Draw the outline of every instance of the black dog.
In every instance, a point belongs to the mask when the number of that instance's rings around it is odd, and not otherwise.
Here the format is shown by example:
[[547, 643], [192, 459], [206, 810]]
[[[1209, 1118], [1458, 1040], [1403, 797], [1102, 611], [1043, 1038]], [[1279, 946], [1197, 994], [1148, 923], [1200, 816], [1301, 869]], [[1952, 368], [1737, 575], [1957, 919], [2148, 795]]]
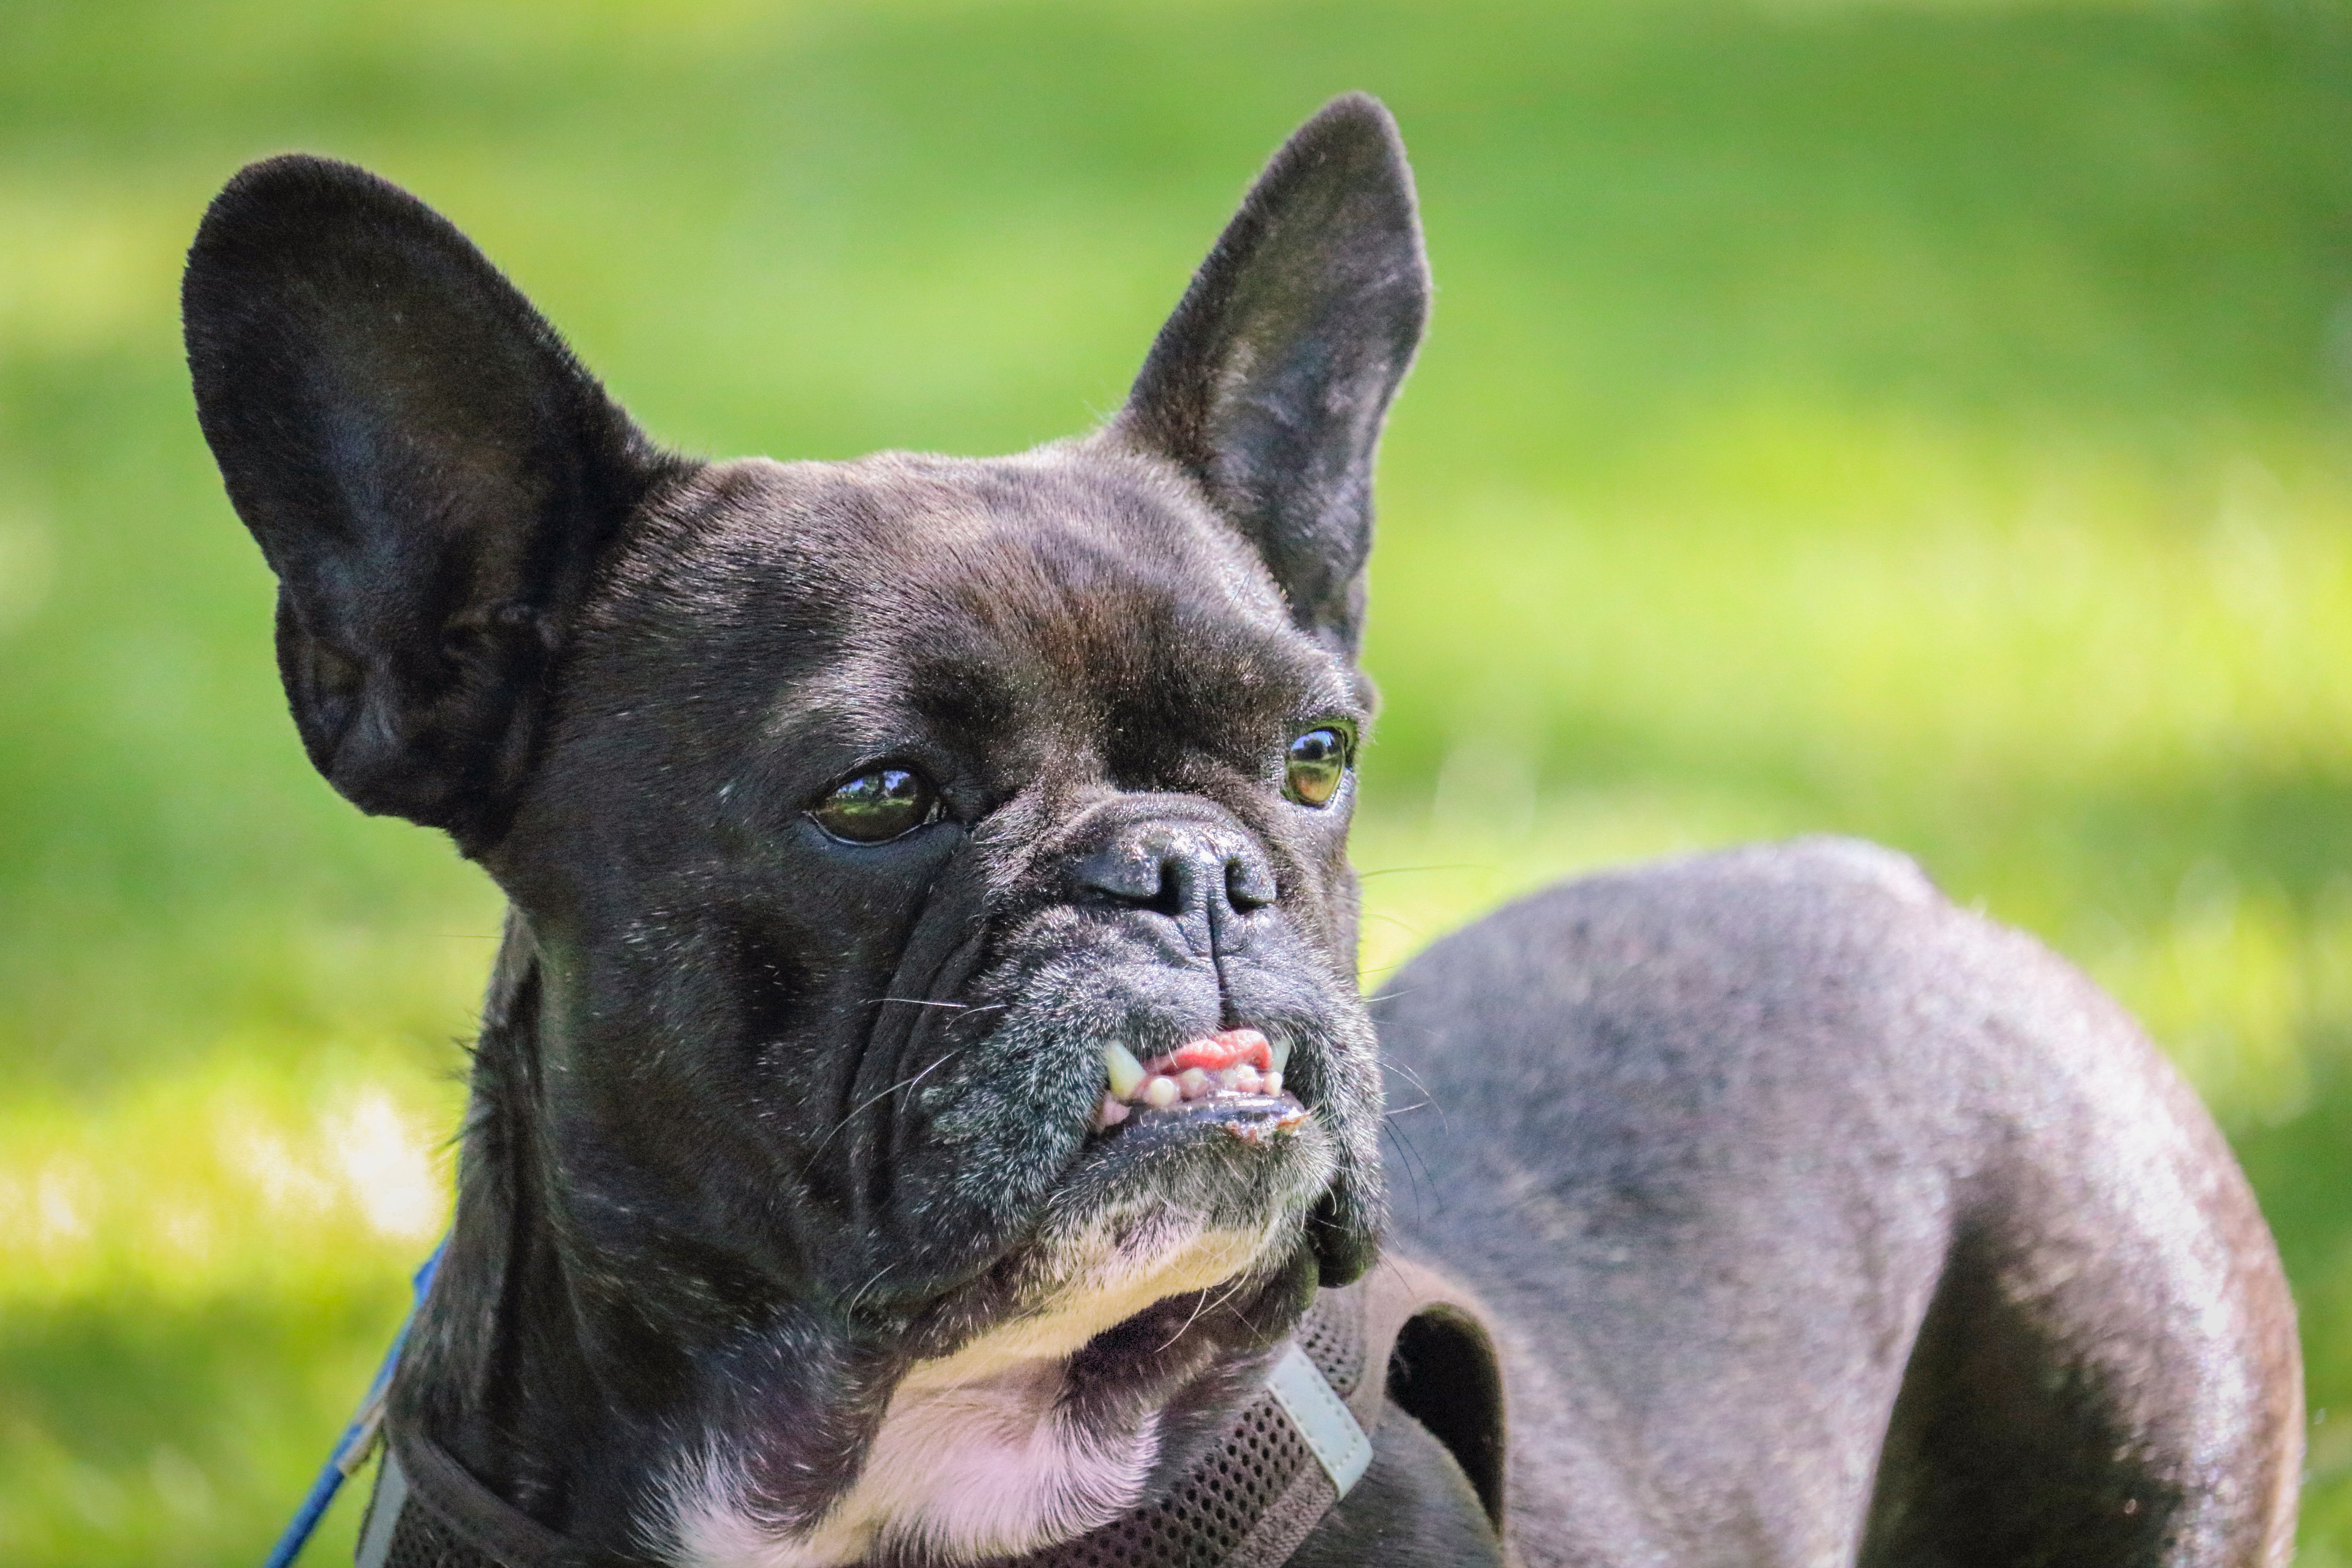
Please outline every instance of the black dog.
[[[1437, 1171], [1401, 1222], [1496, 1309], [1375, 1264], [1382, 1220], [1375, 1037], [1354, 985], [1355, 893], [1343, 847], [1370, 691], [1356, 668], [1376, 436], [1423, 327], [1428, 289], [1408, 171], [1386, 112], [1358, 97], [1328, 107], [1271, 163], [1154, 345], [1126, 408], [1093, 437], [992, 462], [888, 454], [843, 465], [691, 462], [644, 438], [513, 289], [443, 219], [360, 170], [299, 157], [249, 167], [215, 201], [191, 253], [184, 302], [199, 413], [235, 503], [280, 579], [277, 647], [295, 720], [314, 763], [355, 805], [445, 828], [508, 892], [512, 910], [477, 1055], [453, 1238], [393, 1392], [392, 1454], [364, 1549], [399, 1563], [1367, 1562], [2253, 1562], [2285, 1540], [2298, 1443], [2292, 1321], [2266, 1235], [2222, 1146], [2126, 1022], [2040, 950], [1968, 920], [1866, 851], [1796, 848], [1591, 885], [1510, 912], [1429, 954], [1400, 982], [1385, 1033], [1446, 1110], [1417, 1135]], [[1489, 1330], [1500, 1342], [1517, 1430], [1506, 1468]]]

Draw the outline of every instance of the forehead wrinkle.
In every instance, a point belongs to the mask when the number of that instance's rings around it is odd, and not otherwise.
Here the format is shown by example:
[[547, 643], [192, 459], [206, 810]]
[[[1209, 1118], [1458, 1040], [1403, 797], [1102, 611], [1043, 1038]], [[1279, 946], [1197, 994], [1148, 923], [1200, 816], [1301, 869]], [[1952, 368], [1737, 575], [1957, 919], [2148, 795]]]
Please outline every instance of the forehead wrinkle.
[[922, 474], [887, 510], [857, 509], [856, 572], [831, 575], [824, 619], [836, 652], [773, 700], [764, 727], [773, 739], [818, 725], [852, 744], [877, 749], [905, 742], [928, 718], [952, 721], [958, 710], [996, 710], [1008, 721], [1048, 724], [1076, 738], [1102, 730], [1118, 711], [1174, 700], [1186, 706], [1261, 705], [1278, 693], [1286, 708], [1315, 712], [1355, 710], [1354, 686], [1334, 657], [1297, 632], [1262, 565], [1212, 520], [1194, 518], [1158, 496], [1058, 472], [1036, 489], [998, 483], [1004, 476], [961, 471], [965, 464], [898, 461]]
[[1084, 647], [1070, 650], [1092, 668], [1107, 658], [1123, 662], [1139, 643], [1128, 633], [1146, 626], [1193, 637], [1188, 655], [1208, 646], [1249, 649], [1275, 665], [1327, 664], [1320, 648], [1295, 631], [1286, 602], [1257, 556], [1214, 519], [1171, 510], [1153, 497], [1118, 491], [1097, 510], [1061, 512], [1043, 522], [1015, 522], [985, 542], [985, 551], [959, 551], [948, 584], [969, 607], [976, 584], [992, 584], [997, 600], [989, 612], [1034, 601], [1061, 613], [1031, 617], [1029, 630], [1057, 620], [1087, 639]]
[[907, 710], [886, 673], [868, 657], [826, 667], [793, 683], [790, 689], [771, 703], [761, 731], [767, 740], [779, 742], [804, 737], [814, 731], [859, 751], [873, 752], [908, 741], [914, 715]]
[[1070, 742], [1117, 734], [1139, 714], [1205, 734], [1248, 712], [1275, 720], [1338, 684], [1319, 649], [1305, 647], [1287, 624], [1216, 587], [1207, 588], [1181, 552], [1129, 554], [1066, 536], [1016, 554], [997, 553], [969, 574], [938, 588], [926, 614], [900, 616], [901, 626], [935, 625], [939, 638], [909, 661], [933, 672], [942, 718], [987, 724], [1018, 718], [1058, 729]]

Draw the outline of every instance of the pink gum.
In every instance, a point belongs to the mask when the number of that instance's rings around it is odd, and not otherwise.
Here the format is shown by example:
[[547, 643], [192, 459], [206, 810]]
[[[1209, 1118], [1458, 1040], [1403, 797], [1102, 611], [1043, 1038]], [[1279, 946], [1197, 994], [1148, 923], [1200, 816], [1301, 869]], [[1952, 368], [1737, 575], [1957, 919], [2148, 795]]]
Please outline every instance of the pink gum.
[[1145, 1065], [1147, 1073], [1173, 1075], [1192, 1067], [1212, 1073], [1245, 1062], [1264, 1072], [1272, 1070], [1271, 1049], [1264, 1034], [1253, 1028], [1237, 1028], [1181, 1045], [1175, 1051], [1155, 1058]]

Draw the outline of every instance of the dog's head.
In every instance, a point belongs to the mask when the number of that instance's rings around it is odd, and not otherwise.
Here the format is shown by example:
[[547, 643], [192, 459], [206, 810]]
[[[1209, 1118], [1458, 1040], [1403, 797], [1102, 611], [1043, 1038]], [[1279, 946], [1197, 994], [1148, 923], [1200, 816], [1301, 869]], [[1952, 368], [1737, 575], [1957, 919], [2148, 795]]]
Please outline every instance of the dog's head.
[[1237, 1279], [1345, 1280], [1368, 1262], [1379, 1210], [1373, 1038], [1354, 986], [1355, 894], [1343, 847], [1370, 690], [1356, 667], [1375, 439], [1423, 322], [1428, 290], [1408, 173], [1386, 112], [1359, 97], [1330, 105], [1268, 167], [1152, 347], [1128, 405], [1095, 435], [1001, 460], [884, 455], [845, 464], [687, 461], [643, 438], [531, 308], [453, 227], [402, 192], [348, 165], [289, 157], [247, 168], [215, 202], [193, 248], [184, 296], [198, 411], [235, 503], [278, 576], [278, 652], [295, 721], [319, 770], [358, 806], [445, 828], [509, 894], [530, 1059], [511, 1068], [526, 1158], [583, 1298], [625, 1297], [638, 1322], [760, 1313], [787, 1298], [938, 1353], [1082, 1294], [1084, 1335], [1167, 1297]]

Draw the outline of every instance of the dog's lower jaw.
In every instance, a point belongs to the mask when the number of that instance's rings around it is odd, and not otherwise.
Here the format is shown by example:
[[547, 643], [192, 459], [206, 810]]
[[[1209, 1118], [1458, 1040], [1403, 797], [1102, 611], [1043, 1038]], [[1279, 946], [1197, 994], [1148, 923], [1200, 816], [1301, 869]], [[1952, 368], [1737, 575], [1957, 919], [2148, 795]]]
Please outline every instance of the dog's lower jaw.
[[1109, 1411], [1094, 1402], [1084, 1411], [1067, 1396], [1071, 1357], [1096, 1336], [1168, 1298], [1212, 1290], [1250, 1275], [1276, 1249], [1283, 1227], [1272, 1224], [1258, 1232], [1205, 1228], [1109, 1245], [1045, 1303], [941, 1358], [914, 1364], [893, 1394], [856, 1481], [815, 1523], [796, 1529], [766, 1514], [751, 1498], [741, 1466], [708, 1449], [669, 1479], [670, 1560], [691, 1568], [837, 1568], [876, 1556], [952, 1563], [1017, 1554], [1080, 1535], [1137, 1505], [1160, 1453], [1162, 1409], [1148, 1401]]

